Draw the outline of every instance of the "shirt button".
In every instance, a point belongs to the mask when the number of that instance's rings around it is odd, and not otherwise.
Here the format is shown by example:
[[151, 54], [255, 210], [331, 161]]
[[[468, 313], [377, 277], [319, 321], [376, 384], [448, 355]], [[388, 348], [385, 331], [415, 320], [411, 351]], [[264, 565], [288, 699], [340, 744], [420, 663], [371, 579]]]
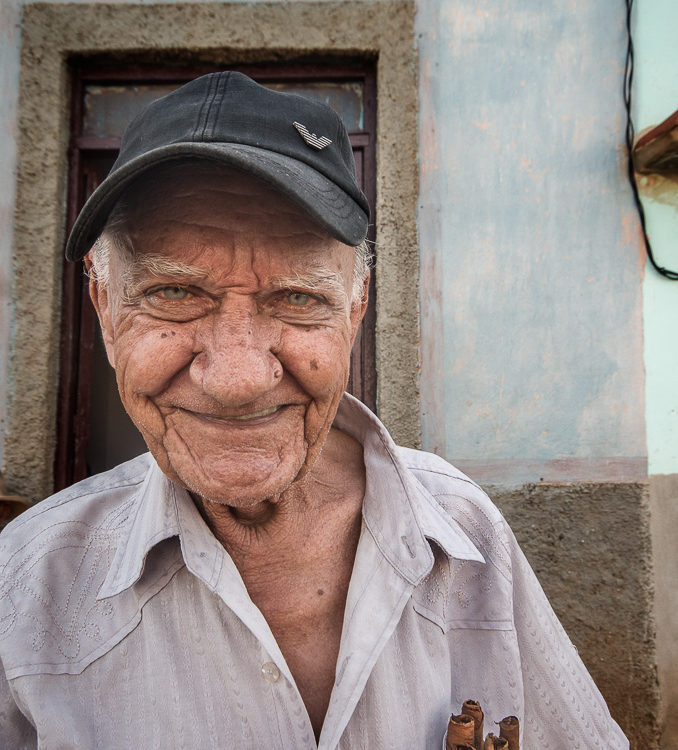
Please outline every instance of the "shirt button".
[[263, 676], [265, 680], [271, 683], [277, 682], [280, 677], [280, 671], [276, 665], [272, 662], [267, 662], [262, 665], [261, 670]]

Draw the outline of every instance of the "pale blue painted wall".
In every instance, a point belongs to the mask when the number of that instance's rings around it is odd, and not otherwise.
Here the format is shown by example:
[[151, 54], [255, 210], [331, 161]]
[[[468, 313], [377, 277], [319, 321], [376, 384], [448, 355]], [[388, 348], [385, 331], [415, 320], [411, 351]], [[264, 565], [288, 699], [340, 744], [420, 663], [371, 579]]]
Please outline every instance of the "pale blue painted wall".
[[[643, 283], [646, 381], [646, 412], [649, 470], [650, 474], [678, 474], [678, 281], [664, 280], [648, 263]], [[636, 61], [634, 120], [638, 131], [658, 124], [678, 109], [678, 45], [675, 38], [678, 25], [678, 4], [673, 0], [640, 0], [635, 17]], [[647, 197], [643, 198], [646, 213], [648, 233], [658, 264], [678, 271], [678, 183], [666, 198], [674, 204], [660, 203]]]
[[[567, 1], [445, 0], [441, 3], [424, 0], [419, 18], [421, 63], [422, 125], [420, 233], [422, 260], [422, 417], [424, 446], [462, 465], [488, 464], [484, 476], [503, 481], [538, 481], [546, 472], [551, 479], [587, 480], [593, 471], [591, 458], [641, 459], [631, 463], [642, 471], [646, 448], [644, 424], [641, 276], [637, 220], [624, 174], [622, 76], [626, 45], [623, 4], [612, 0]], [[555, 467], [553, 459], [568, 459]]]

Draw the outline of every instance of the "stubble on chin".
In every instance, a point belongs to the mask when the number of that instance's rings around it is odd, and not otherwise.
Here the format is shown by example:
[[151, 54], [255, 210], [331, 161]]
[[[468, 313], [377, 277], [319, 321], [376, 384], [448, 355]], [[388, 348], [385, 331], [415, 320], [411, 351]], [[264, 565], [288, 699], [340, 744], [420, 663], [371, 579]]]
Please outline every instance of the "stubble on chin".
[[[315, 402], [308, 404], [299, 427], [292, 438], [282, 439], [277, 444], [251, 448], [249, 460], [245, 450], [214, 450], [214, 442], [201, 447], [199, 434], [184, 435], [181, 422], [173, 410], [166, 412], [149, 399], [145, 405], [144, 421], [135, 420], [159, 467], [168, 478], [191, 493], [195, 497], [217, 505], [246, 508], [265, 502], [278, 502], [281, 496], [302, 485], [320, 457], [342, 394], [338, 394], [324, 410], [320, 410]], [[242, 472], [234, 474], [234, 466], [242, 466]]]
[[233, 449], [218, 456], [202, 454], [199, 448], [183, 438], [178, 430], [170, 427], [165, 433], [158, 463], [160, 467], [167, 476], [195, 496], [212, 503], [244, 508], [268, 501], [275, 502], [293, 484], [299, 479], [305, 463], [307, 447], [302, 437], [300, 445], [291, 450], [287, 444], [281, 444], [274, 450], [241, 450]]

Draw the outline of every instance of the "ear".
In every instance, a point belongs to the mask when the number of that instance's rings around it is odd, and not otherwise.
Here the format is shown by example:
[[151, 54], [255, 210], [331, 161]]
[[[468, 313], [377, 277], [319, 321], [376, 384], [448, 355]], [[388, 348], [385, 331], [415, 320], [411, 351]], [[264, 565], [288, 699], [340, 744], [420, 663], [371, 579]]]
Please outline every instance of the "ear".
[[111, 308], [108, 288], [100, 283], [92, 271], [92, 261], [89, 252], [84, 258], [85, 267], [89, 278], [89, 292], [92, 303], [96, 311], [100, 324], [108, 359], [111, 366], [115, 368], [114, 339], [114, 333]]

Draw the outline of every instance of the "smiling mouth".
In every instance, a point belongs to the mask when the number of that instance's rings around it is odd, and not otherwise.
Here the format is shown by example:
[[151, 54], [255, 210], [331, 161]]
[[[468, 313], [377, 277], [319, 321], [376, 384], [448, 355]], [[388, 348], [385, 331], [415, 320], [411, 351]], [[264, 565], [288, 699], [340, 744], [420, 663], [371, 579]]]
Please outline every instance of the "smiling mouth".
[[238, 421], [246, 421], [263, 417], [271, 415], [280, 410], [283, 406], [275, 406], [263, 410], [240, 416], [226, 417], [226, 419], [230, 419]]
[[198, 417], [209, 421], [224, 422], [247, 422], [266, 418], [277, 413], [283, 409], [285, 405], [278, 405], [258, 411], [241, 415], [223, 415], [192, 412]]

